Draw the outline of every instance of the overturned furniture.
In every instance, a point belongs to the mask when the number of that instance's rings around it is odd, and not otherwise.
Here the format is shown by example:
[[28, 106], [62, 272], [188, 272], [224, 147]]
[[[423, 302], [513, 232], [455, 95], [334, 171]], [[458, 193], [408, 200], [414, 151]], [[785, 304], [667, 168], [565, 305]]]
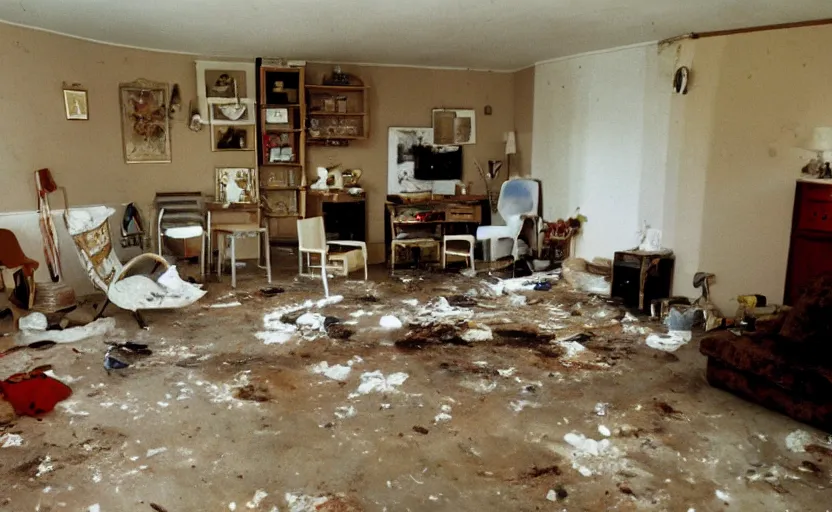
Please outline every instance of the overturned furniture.
[[[113, 251], [109, 220], [114, 211], [111, 207], [98, 207], [65, 209], [64, 218], [69, 233], [73, 240], [82, 264], [95, 287], [104, 292], [107, 298], [96, 311], [96, 318], [100, 317], [110, 302], [123, 309], [133, 312], [140, 327], [147, 328], [139, 312], [150, 309], [171, 309], [185, 307], [200, 299], [206, 292], [199, 287], [184, 281], [179, 277], [176, 267], [168, 264], [166, 260], [157, 254], [147, 253], [138, 255], [123, 266]], [[128, 275], [131, 270], [135, 270], [142, 262], [149, 262], [155, 265], [148, 275]], [[160, 266], [164, 271], [154, 279], [150, 277]]]
[[826, 431], [832, 432], [832, 313], [832, 276], [825, 276], [814, 283], [799, 300], [794, 309], [782, 315], [780, 321], [761, 327], [758, 321], [758, 331], [737, 336], [729, 331], [720, 331], [703, 339], [699, 351], [708, 357], [707, 378], [710, 385], [729, 391], [749, 400]]
[[26, 256], [23, 252], [14, 233], [6, 229], [0, 229], [0, 291], [5, 291], [5, 284], [3, 280], [3, 268], [14, 273], [14, 286], [13, 297], [20, 307], [30, 309], [34, 303], [35, 296], [34, 273], [40, 265], [37, 261]]

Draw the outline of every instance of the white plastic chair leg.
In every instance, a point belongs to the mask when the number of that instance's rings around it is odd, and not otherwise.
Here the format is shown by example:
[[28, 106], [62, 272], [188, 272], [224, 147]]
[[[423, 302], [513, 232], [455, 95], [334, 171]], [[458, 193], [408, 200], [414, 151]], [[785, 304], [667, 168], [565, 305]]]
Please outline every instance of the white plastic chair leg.
[[476, 242], [472, 240], [469, 244], [469, 252], [470, 268], [475, 271], [475, 257], [474, 259], [475, 246]]
[[323, 283], [325, 293], [325, 297], [328, 298], [329, 296], [327, 277], [327, 270], [326, 265], [324, 262], [324, 257], [325, 256], [321, 255], [322, 264], [321, 265], [321, 275]]
[[299, 247], [298, 252], [298, 275], [303, 275], [303, 252]]
[[200, 259], [199, 257], [200, 263], [200, 274], [204, 279], [205, 273], [205, 255], [206, 237], [204, 231], [201, 237], [201, 244]]
[[232, 288], [236, 288], [236, 250], [235, 243], [236, 237], [233, 235], [231, 235], [230, 245], [231, 255], [231, 280]]
[[272, 281], [271, 265], [270, 258], [270, 251], [269, 234], [267, 229], [262, 233], [264, 240], [264, 247], [265, 261], [267, 273], [267, 280], [270, 285]]
[[366, 244], [362, 246], [362, 253], [364, 264], [364, 280], [367, 281], [368, 279], [368, 258]]

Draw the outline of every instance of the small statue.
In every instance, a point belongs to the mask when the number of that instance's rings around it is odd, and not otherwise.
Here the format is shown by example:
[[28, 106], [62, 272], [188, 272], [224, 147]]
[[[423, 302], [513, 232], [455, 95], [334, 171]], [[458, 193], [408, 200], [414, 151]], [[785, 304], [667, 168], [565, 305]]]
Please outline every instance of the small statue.
[[311, 184], [310, 188], [314, 190], [328, 190], [327, 179], [328, 179], [329, 171], [324, 167], [318, 167], [316, 171], [318, 178], [315, 183]]

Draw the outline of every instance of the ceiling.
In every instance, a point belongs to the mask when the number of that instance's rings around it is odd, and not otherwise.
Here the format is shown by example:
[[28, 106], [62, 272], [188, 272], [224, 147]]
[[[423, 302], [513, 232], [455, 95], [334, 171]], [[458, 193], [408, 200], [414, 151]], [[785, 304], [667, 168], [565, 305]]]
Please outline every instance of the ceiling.
[[826, 0], [365, 0], [5, 0], [0, 3], [0, 20], [109, 43], [152, 49], [229, 57], [282, 57], [319, 61], [516, 70], [543, 60], [595, 50], [673, 37], [681, 34], [832, 17], [832, 2]]

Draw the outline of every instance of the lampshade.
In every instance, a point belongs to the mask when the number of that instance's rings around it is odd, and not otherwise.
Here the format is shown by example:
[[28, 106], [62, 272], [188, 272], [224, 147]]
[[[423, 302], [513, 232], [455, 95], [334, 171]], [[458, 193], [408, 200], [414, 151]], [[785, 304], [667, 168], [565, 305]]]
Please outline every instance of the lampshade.
[[[516, 142], [516, 136], [514, 131], [510, 131], [506, 133], [506, 137], [505, 154], [508, 155], [517, 153]], [[832, 138], [829, 140], [832, 141]]]
[[825, 151], [832, 151], [832, 127], [816, 127], [813, 131], [812, 135], [809, 139], [803, 146], [803, 148], [812, 151], [816, 151], [820, 152]]

